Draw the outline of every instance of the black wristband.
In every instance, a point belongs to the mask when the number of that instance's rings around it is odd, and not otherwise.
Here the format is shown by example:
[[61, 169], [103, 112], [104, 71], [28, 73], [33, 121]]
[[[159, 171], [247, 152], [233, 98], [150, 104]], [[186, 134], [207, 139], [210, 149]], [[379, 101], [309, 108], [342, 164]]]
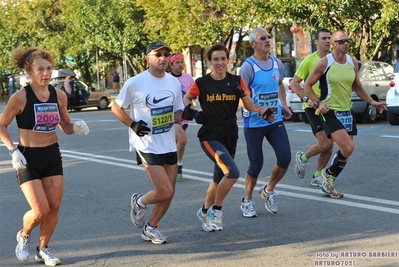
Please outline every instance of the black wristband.
[[263, 114], [262, 116], [264, 117], [266, 114], [266, 118], [274, 113], [273, 112], [271, 109], [267, 109]]

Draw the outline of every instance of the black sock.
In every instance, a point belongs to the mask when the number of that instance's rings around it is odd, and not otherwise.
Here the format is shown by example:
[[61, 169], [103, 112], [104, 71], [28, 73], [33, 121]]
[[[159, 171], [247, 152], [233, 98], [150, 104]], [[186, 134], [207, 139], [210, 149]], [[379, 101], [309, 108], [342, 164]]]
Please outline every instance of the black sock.
[[213, 209], [216, 210], [221, 210], [222, 208], [222, 206], [219, 206], [213, 205]]
[[332, 164], [327, 170], [329, 174], [334, 176], [337, 177], [339, 177], [338, 176], [344, 168], [346, 164], [347, 160], [347, 158], [342, 155], [339, 149], [333, 156], [332, 163]]
[[202, 209], [202, 213], [205, 214], [207, 213], [208, 209], [205, 209], [205, 207], [203, 203]]

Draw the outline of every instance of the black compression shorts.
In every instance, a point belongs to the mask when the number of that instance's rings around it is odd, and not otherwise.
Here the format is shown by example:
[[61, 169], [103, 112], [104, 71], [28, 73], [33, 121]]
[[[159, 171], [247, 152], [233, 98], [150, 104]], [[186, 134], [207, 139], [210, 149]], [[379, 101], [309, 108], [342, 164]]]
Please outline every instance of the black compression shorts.
[[17, 172], [17, 180], [20, 185], [28, 181], [39, 179], [43, 179], [50, 176], [63, 175], [62, 159], [58, 143], [56, 143], [46, 147], [40, 147], [36, 148], [32, 147], [26, 147], [18, 145], [18, 148], [24, 156], [27, 162], [26, 169], [19, 169]]

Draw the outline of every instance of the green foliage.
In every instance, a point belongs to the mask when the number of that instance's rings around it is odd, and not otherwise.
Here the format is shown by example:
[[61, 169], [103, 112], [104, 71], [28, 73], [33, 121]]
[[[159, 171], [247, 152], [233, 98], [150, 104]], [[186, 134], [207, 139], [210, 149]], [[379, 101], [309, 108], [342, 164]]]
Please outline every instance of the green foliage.
[[[397, 38], [391, 35], [391, 33], [399, 33], [399, 27], [398, 15], [399, 2], [396, 0], [360, 0], [352, 1], [342, 0], [338, 1], [324, 0], [310, 2], [303, 0], [286, 0], [282, 1], [274, 1], [272, 5], [278, 16], [294, 20], [300, 26], [306, 31], [313, 31], [320, 27], [324, 27], [334, 31], [338, 29], [345, 29], [354, 43], [351, 47], [351, 53], [362, 59], [369, 59], [378, 57], [379, 50], [384, 49], [393, 42], [397, 42]], [[288, 3], [292, 8], [287, 8]]]
[[[93, 78], [96, 51], [101, 51], [103, 61], [109, 62], [112, 66], [116, 60], [121, 60], [123, 51], [142, 59], [147, 41], [143, 29], [144, 12], [131, 1], [101, 0], [37, 0], [33, 1], [25, 0], [20, 1], [10, 0], [4, 6], [0, 6], [0, 29], [2, 33], [0, 37], [0, 69], [7, 69], [12, 67], [10, 52], [18, 46], [26, 47], [33, 46], [51, 51], [56, 59], [56, 68], [68, 68], [70, 63], [66, 59], [73, 58], [76, 64], [72, 67], [80, 70], [85, 80], [90, 83]], [[137, 72], [141, 71], [143, 63], [135, 67]]]
[[0, 71], [13, 69], [10, 52], [19, 46], [25, 47], [34, 46], [49, 50], [54, 54], [57, 68], [69, 68], [71, 57], [74, 63], [73, 68], [79, 69], [89, 84], [95, 76], [96, 50], [100, 55], [100, 65], [105, 68], [115, 66], [115, 61], [121, 61], [123, 52], [127, 53], [132, 69], [137, 73], [145, 68], [144, 54], [145, 48], [150, 41], [161, 40], [167, 43], [177, 52], [189, 45], [198, 45], [206, 49], [216, 42], [224, 42], [229, 48], [233, 40], [237, 41], [236, 60], [237, 65], [244, 58], [247, 45], [242, 41], [252, 28], [261, 26], [270, 30], [275, 23], [291, 24], [293, 20], [306, 32], [313, 32], [316, 28], [325, 27], [332, 30], [343, 29], [348, 32], [353, 42], [351, 53], [363, 59], [378, 58], [394, 43], [398, 43], [399, 23], [398, 16], [399, 4], [398, 0], [320, 0], [316, 1], [298, 0], [285, 0], [273, 1], [255, 0], [251, 1], [243, 0], [228, 1], [222, 0], [159, 0], [155, 3], [147, 0], [10, 0], [0, 7]]
[[[145, 35], [142, 24], [144, 14], [142, 10], [136, 7], [132, 1], [100, 0], [77, 0], [73, 1], [64, 1], [62, 7], [64, 19], [67, 28], [68, 48], [65, 52], [77, 59], [77, 66], [89, 71], [86, 65], [88, 62], [92, 65], [95, 59], [95, 51], [101, 51], [101, 59], [113, 62], [121, 60], [123, 52], [133, 55], [141, 55], [145, 49], [142, 44], [142, 40]], [[140, 67], [138, 65], [138, 72]]]

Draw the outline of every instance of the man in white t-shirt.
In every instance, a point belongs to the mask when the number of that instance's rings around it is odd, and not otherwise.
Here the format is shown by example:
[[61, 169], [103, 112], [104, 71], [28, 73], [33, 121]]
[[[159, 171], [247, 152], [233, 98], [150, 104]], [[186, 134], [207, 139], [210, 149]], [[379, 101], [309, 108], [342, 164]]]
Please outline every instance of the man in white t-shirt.
[[[158, 41], [150, 44], [147, 49], [145, 58], [148, 64], [147, 70], [127, 80], [112, 106], [112, 111], [120, 121], [129, 127], [129, 151], [137, 151], [137, 164], [143, 164], [146, 171], [155, 188], [143, 195], [135, 193], [131, 198], [131, 219], [136, 226], [143, 229], [141, 238], [156, 244], [165, 244], [167, 240], [156, 227], [168, 209], [174, 195], [177, 172], [177, 150], [175, 140], [175, 134], [174, 121], [181, 121], [181, 116], [184, 106], [179, 81], [166, 73], [171, 50], [166, 44]], [[144, 220], [145, 207], [150, 204], [155, 204], [147, 224]], [[124, 110], [130, 106], [130, 115]]]

